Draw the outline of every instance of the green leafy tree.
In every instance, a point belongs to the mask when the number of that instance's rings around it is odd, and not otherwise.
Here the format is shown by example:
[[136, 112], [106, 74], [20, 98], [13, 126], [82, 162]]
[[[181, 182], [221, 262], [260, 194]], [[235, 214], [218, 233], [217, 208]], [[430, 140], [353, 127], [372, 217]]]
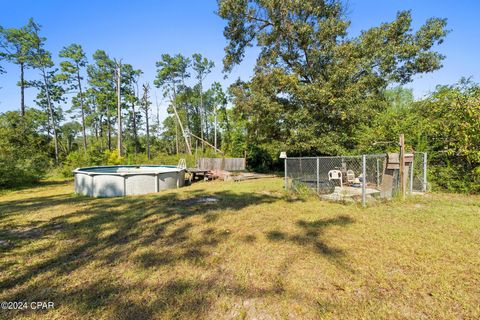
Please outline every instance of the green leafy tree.
[[[161, 60], [156, 63], [157, 69], [157, 73], [154, 85], [158, 88], [162, 88], [164, 92], [164, 96], [168, 96], [170, 100], [170, 106], [171, 106], [177, 122], [176, 123], [180, 128], [184, 139], [187, 152], [191, 154], [191, 149], [190, 142], [181, 120], [179, 112], [177, 95], [179, 90], [182, 90], [185, 86], [185, 79], [189, 77], [188, 68], [191, 60], [179, 54], [172, 56], [168, 54], [162, 54]], [[176, 130], [176, 152], [179, 153], [179, 145], [178, 130]]]
[[435, 92], [429, 97], [421, 101], [416, 105], [417, 119], [417, 124], [420, 128], [426, 142], [426, 149], [430, 154], [430, 162], [432, 169], [432, 176], [437, 185], [450, 190], [480, 193], [480, 86], [467, 79], [462, 79], [458, 84], [447, 86], [438, 86]]
[[141, 107], [144, 113], [145, 120], [146, 142], [147, 156], [150, 161], [151, 156], [150, 151], [150, 126], [149, 122], [150, 104], [151, 106], [150, 97], [150, 85], [147, 83], [142, 85], [143, 92], [141, 100]]
[[[59, 159], [59, 151], [57, 131], [57, 124], [58, 120], [56, 117], [52, 100], [52, 93], [55, 92], [59, 97], [64, 89], [57, 88], [60, 86], [55, 86], [53, 82], [54, 82], [56, 78], [55, 74], [56, 70], [51, 70], [54, 65], [51, 57], [51, 53], [44, 48], [46, 38], [40, 36], [39, 34], [41, 26], [33, 22], [32, 23], [32, 32], [31, 41], [33, 44], [33, 49], [31, 63], [32, 68], [39, 69], [42, 80], [41, 82], [36, 82], [44, 94], [44, 100], [48, 110], [51, 123], [51, 128], [53, 133], [55, 152], [55, 162], [58, 163]], [[60, 97], [56, 99], [61, 99]]]
[[26, 109], [22, 116], [20, 112], [10, 111], [0, 114], [0, 187], [12, 187], [37, 181], [42, 178], [50, 167], [50, 158], [48, 154], [50, 139], [47, 135], [42, 134], [43, 119], [44, 115], [42, 111], [34, 109]]
[[389, 84], [410, 82], [414, 75], [433, 71], [441, 68], [442, 55], [432, 50], [434, 46], [441, 43], [447, 33], [445, 19], [431, 18], [416, 31], [412, 32], [410, 11], [399, 12], [395, 20], [364, 31], [357, 37], [348, 36], [350, 22], [346, 19], [342, 2], [310, 0], [300, 1], [250, 1], [220, 0], [218, 14], [228, 22], [224, 32], [228, 42], [225, 49], [224, 68], [227, 72], [241, 62], [248, 46], [257, 45], [261, 50], [256, 63], [254, 77], [248, 82], [236, 82], [232, 88], [233, 104], [246, 122], [248, 139], [260, 147], [264, 146], [272, 156], [282, 149], [294, 154], [332, 154], [347, 153], [356, 148], [355, 137], [359, 127], [367, 123], [388, 105], [383, 93]]
[[112, 127], [114, 119], [114, 115], [116, 110], [116, 99], [115, 90], [116, 86], [115, 79], [115, 62], [109, 57], [105, 51], [101, 50], [97, 50], [93, 55], [93, 64], [87, 65], [88, 82], [90, 86], [89, 95], [92, 103], [94, 103], [95, 117], [98, 122], [99, 128], [98, 128], [100, 137], [102, 140], [104, 131], [107, 131], [106, 139], [106, 143], [108, 150], [112, 150]]
[[[0, 59], [4, 59], [12, 63], [17, 64], [20, 68], [20, 79], [19, 83], [21, 95], [20, 109], [22, 117], [25, 113], [25, 89], [27, 85], [24, 76], [25, 69], [31, 66], [32, 59], [35, 54], [37, 38], [36, 35], [36, 29], [39, 27], [31, 17], [26, 26], [19, 28], [2, 28], [0, 25]], [[0, 74], [2, 69], [0, 68]]]
[[87, 59], [82, 47], [78, 44], [72, 44], [65, 47], [60, 51], [59, 56], [66, 59], [60, 63], [61, 71], [60, 79], [69, 84], [71, 90], [78, 91], [77, 100], [79, 103], [79, 107], [81, 116], [81, 120], [84, 152], [87, 153], [87, 139], [85, 119], [86, 109], [85, 111], [84, 94], [82, 88], [82, 81], [81, 70], [87, 66]]
[[[200, 105], [199, 115], [200, 123], [200, 135], [201, 139], [204, 139], [204, 132], [208, 134], [208, 130], [207, 111], [204, 105], [203, 96], [203, 82], [208, 74], [209, 74], [214, 67], [214, 62], [209, 60], [200, 54], [196, 53], [192, 55], [193, 62], [192, 67], [195, 73], [195, 77], [198, 82], [198, 86]], [[202, 149], [203, 147], [203, 140], [202, 142]]]
[[76, 143], [77, 138], [82, 131], [82, 126], [79, 122], [75, 121], [70, 121], [72, 122], [67, 122], [62, 124], [59, 128], [59, 138], [60, 144], [63, 148], [66, 155], [67, 155], [76, 150], [79, 147]]
[[[103, 113], [99, 112], [98, 107], [96, 101], [96, 96], [95, 92], [93, 88], [88, 88], [85, 92], [85, 97], [84, 102], [86, 106], [86, 109], [88, 112], [85, 119], [86, 125], [87, 127], [91, 128], [92, 134], [96, 145], [103, 149], [103, 143], [102, 138], [103, 136], [102, 131]], [[73, 99], [72, 102], [75, 103], [76, 99]]]
[[378, 113], [370, 122], [359, 126], [354, 138], [357, 146], [357, 151], [364, 153], [398, 152], [398, 147], [396, 143], [402, 133], [406, 134], [406, 142], [407, 148], [414, 148], [417, 150], [425, 151], [425, 137], [422, 133], [420, 123], [423, 118], [419, 117], [415, 109], [416, 105], [414, 101], [412, 90], [403, 88], [399, 86], [388, 90], [384, 92], [386, 107], [383, 111]]
[[[58, 70], [54, 69], [45, 72], [45, 80], [39, 81], [41, 80], [32, 81], [28, 84], [31, 86], [39, 89], [35, 101], [46, 116], [45, 128], [47, 133], [53, 137], [55, 158], [58, 163], [59, 158], [59, 149], [60, 145], [59, 130], [61, 123], [64, 119], [62, 105], [65, 101], [65, 89], [62, 85], [62, 83], [58, 81]], [[66, 152], [65, 147], [64, 150]]]
[[480, 193], [480, 157], [478, 151], [480, 147], [480, 86], [467, 79], [462, 79], [458, 84], [447, 86], [438, 86], [436, 90], [427, 97], [419, 101], [413, 101], [411, 90], [396, 88], [387, 91], [385, 95], [389, 106], [372, 120], [371, 124], [363, 126], [358, 132], [357, 137], [360, 152], [396, 152], [399, 148], [393, 144], [375, 144], [375, 142], [397, 142], [399, 133], [406, 133], [406, 139], [407, 149], [428, 152], [430, 179], [434, 185], [451, 191], [472, 192]]
[[220, 82], [214, 82], [211, 87], [208, 91], [207, 96], [211, 97], [212, 110], [213, 116], [213, 142], [216, 149], [221, 148], [218, 143], [219, 129], [219, 122], [221, 123], [220, 126], [226, 130], [230, 129], [229, 128], [228, 119], [226, 111], [227, 103], [227, 97], [221, 86]]
[[129, 130], [126, 131], [131, 133], [131, 139], [130, 139], [133, 143], [133, 147], [134, 153], [138, 153], [140, 150], [140, 145], [138, 135], [138, 131], [139, 123], [141, 120], [141, 114], [136, 110], [136, 106], [140, 104], [139, 89], [139, 79], [143, 71], [134, 69], [132, 65], [128, 64], [124, 64], [122, 67], [122, 94], [124, 98], [125, 109], [128, 110], [128, 116], [126, 119], [126, 126]]

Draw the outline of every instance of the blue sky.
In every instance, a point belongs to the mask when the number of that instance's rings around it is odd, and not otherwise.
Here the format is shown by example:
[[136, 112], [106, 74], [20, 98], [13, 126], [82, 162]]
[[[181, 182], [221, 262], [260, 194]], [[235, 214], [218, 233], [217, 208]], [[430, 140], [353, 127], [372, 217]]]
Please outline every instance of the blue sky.
[[[246, 80], [251, 74], [258, 50], [254, 48], [248, 51], [243, 63], [235, 68], [226, 80], [221, 73], [223, 52], [226, 42], [223, 36], [224, 21], [215, 15], [216, 0], [134, 1], [117, 0], [89, 1], [69, 1], [51, 0], [47, 1], [21, 0], [12, 1], [0, 0], [0, 9], [2, 13], [0, 24], [5, 27], [21, 27], [31, 16], [42, 25], [42, 33], [47, 39], [47, 48], [51, 51], [58, 62], [58, 51], [64, 46], [74, 42], [82, 45], [90, 58], [96, 49], [104, 49], [113, 58], [120, 58], [145, 72], [141, 81], [152, 82], [155, 77], [155, 63], [163, 53], [180, 53], [188, 55], [198, 52], [216, 62], [216, 67], [206, 82], [221, 81], [225, 87], [239, 77]], [[442, 69], [433, 73], [420, 76], [406, 87], [413, 88], [416, 98], [421, 97], [433, 90], [437, 84], [453, 84], [463, 76], [472, 76], [475, 81], [480, 81], [480, 60], [478, 56], [480, 49], [480, 26], [477, 20], [477, 15], [480, 10], [480, 1], [470, 0], [457, 1], [409, 0], [348, 0], [348, 14], [352, 22], [350, 33], [354, 35], [379, 23], [394, 20], [397, 10], [412, 9], [414, 29], [430, 17], [444, 17], [448, 19], [448, 28], [452, 30], [443, 44], [437, 48], [446, 58]], [[0, 112], [19, 109], [19, 89], [16, 85], [20, 74], [17, 66], [3, 63], [8, 73], [0, 76]], [[28, 106], [34, 106], [35, 89], [27, 89], [26, 102]], [[29, 70], [26, 75], [29, 80], [36, 76], [35, 72]], [[165, 116], [165, 102], [161, 102], [161, 116]], [[157, 90], [157, 96], [161, 99], [161, 92]]]

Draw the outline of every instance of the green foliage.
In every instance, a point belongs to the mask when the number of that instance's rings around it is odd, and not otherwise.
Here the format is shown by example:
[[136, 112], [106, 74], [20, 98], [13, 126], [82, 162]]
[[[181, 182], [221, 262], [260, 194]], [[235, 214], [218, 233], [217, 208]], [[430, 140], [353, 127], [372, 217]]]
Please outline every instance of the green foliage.
[[114, 149], [115, 150], [105, 150], [104, 152], [106, 160], [106, 164], [109, 165], [118, 165], [125, 164], [125, 159], [124, 157], [119, 155], [118, 151]]
[[17, 112], [10, 111], [0, 115], [0, 187], [13, 187], [34, 182], [42, 178], [50, 167], [49, 143], [49, 139], [46, 135], [39, 134], [41, 125], [39, 118], [40, 111], [32, 109], [27, 109], [24, 118]]
[[[98, 144], [94, 144], [89, 146], [86, 153], [82, 150], [77, 150], [70, 152], [64, 161], [61, 167], [60, 173], [65, 177], [72, 177], [73, 175], [72, 171], [80, 167], [108, 165], [139, 165], [143, 164], [158, 165], [177, 165], [180, 159], [182, 158], [186, 159], [187, 166], [191, 167], [195, 166], [195, 155], [182, 154], [174, 155], [158, 152], [154, 153], [149, 160], [147, 153], [132, 153], [128, 154], [123, 157], [118, 157], [118, 151], [114, 149], [110, 151], [108, 150], [102, 150]], [[204, 156], [211, 156], [213, 155], [207, 154]]]
[[258, 172], [266, 172], [271, 170], [273, 165], [273, 158], [271, 154], [264, 148], [255, 145], [251, 145], [247, 152], [247, 162], [248, 168]]
[[[412, 20], [410, 11], [399, 12], [394, 20], [366, 30], [356, 37], [348, 36], [349, 22], [342, 1], [219, 0], [218, 15], [227, 21], [224, 33], [228, 42], [225, 50], [224, 71], [229, 71], [242, 61], [247, 47], [257, 45], [261, 48], [252, 79], [245, 82], [239, 80], [230, 86], [228, 98], [219, 82], [204, 88], [204, 81], [214, 67], [214, 62], [197, 53], [190, 56], [163, 54], [157, 64], [155, 86], [162, 89], [169, 102], [166, 119], [150, 127], [150, 100], [147, 83], [144, 87], [145, 95], [140, 99], [139, 78], [143, 72], [126, 63], [121, 64], [120, 104], [123, 132], [117, 130], [116, 62], [103, 50], [96, 50], [90, 65], [80, 44], [66, 45], [60, 52], [60, 73], [55, 67], [50, 53], [45, 47], [45, 38], [40, 36], [40, 26], [32, 19], [22, 28], [0, 28], [0, 60], [18, 64], [21, 69], [20, 87], [37, 87], [36, 103], [42, 110], [29, 110], [23, 119], [18, 113], [10, 112], [0, 115], [0, 186], [8, 186], [35, 181], [44, 176], [53, 154], [62, 164], [60, 170], [67, 177], [77, 167], [96, 165], [145, 164], [177, 164], [180, 158], [186, 158], [189, 166], [195, 166], [195, 156], [182, 154], [190, 149], [200, 156], [219, 156], [193, 137], [198, 136], [223, 150], [227, 156], [242, 157], [246, 152], [249, 169], [260, 171], [280, 169], [283, 163], [277, 158], [280, 151], [287, 151], [289, 155], [373, 153], [398, 150], [396, 142], [400, 133], [406, 133], [407, 149], [429, 152], [430, 179], [437, 187], [460, 192], [480, 192], [480, 88], [466, 79], [454, 86], [439, 86], [435, 92], [421, 101], [414, 101], [412, 91], [394, 85], [409, 83], [415, 75], [434, 71], [440, 68], [444, 57], [435, 50], [448, 33], [445, 19], [430, 18], [415, 31], [412, 27]], [[62, 107], [67, 92], [76, 91], [71, 100], [69, 113], [78, 110], [82, 121], [67, 121]], [[25, 67], [40, 70], [41, 79], [27, 82], [22, 78]], [[124, 138], [124, 157], [120, 157], [111, 144], [120, 133]], [[82, 89], [83, 70], [87, 71], [89, 88]], [[81, 135], [84, 139], [84, 150], [79, 150]], [[191, 74], [194, 79], [193, 86], [186, 83]], [[229, 97], [234, 107], [227, 109]]]
[[433, 177], [438, 185], [446, 189], [458, 191], [480, 192], [480, 85], [473, 83], [469, 80], [463, 79], [458, 84], [450, 86], [439, 86], [432, 96], [418, 103], [418, 118], [424, 118], [422, 129], [428, 143], [428, 149], [431, 153], [431, 163], [434, 168]]
[[22, 64], [29, 66], [32, 62], [34, 55], [35, 41], [34, 32], [37, 25], [33, 19], [30, 18], [26, 26], [19, 28], [2, 28], [0, 25], [0, 42], [1, 56], [6, 60], [19, 65]]
[[371, 122], [361, 127], [356, 136], [361, 153], [395, 151], [399, 148], [394, 144], [398, 139], [400, 133], [406, 133], [407, 149], [429, 152], [429, 177], [435, 186], [452, 191], [480, 193], [480, 86], [468, 80], [462, 79], [458, 84], [449, 86], [440, 86], [428, 97], [421, 101], [413, 102], [410, 91], [398, 88], [385, 92], [390, 106], [383, 112], [378, 114]]
[[219, 4], [218, 14], [228, 22], [224, 32], [228, 42], [225, 49], [224, 70], [229, 71], [242, 61], [246, 47], [256, 44], [261, 48], [253, 78], [247, 82], [237, 82], [232, 88], [234, 109], [246, 120], [248, 141], [255, 144], [269, 144], [274, 141], [282, 148], [294, 154], [347, 154], [356, 148], [355, 132], [360, 128], [388, 106], [383, 93], [390, 83], [408, 83], [416, 74], [434, 71], [441, 67], [442, 55], [432, 50], [434, 46], [441, 43], [447, 33], [445, 19], [430, 19], [414, 33], [410, 11], [399, 12], [395, 20], [367, 30], [357, 37], [348, 36], [347, 31], [351, 21], [346, 20], [342, 1], [327, 1], [320, 4], [316, 0], [294, 1], [249, 1], [221, 0]]
[[60, 170], [61, 174], [65, 177], [72, 177], [73, 175], [72, 171], [77, 168], [81, 167], [85, 167], [98, 165], [107, 164], [107, 160], [108, 156], [102, 149], [99, 145], [93, 145], [89, 146], [86, 153], [82, 150], [71, 151], [64, 160]]

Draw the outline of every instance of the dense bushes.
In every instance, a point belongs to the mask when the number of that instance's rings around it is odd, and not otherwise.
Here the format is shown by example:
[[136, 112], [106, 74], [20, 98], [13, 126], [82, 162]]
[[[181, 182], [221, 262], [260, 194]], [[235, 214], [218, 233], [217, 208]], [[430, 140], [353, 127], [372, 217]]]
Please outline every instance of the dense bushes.
[[41, 124], [38, 120], [38, 110], [29, 109], [26, 113], [23, 119], [18, 112], [7, 112], [0, 115], [0, 187], [13, 187], [34, 182], [42, 178], [46, 173], [51, 165], [49, 152], [50, 148], [50, 139], [45, 135], [40, 134], [41, 130]]
[[459, 84], [452, 86], [439, 86], [435, 92], [428, 98], [418, 103], [417, 116], [423, 120], [421, 129], [428, 143], [427, 149], [431, 154], [430, 164], [432, 171], [431, 178], [439, 186], [448, 190], [466, 192], [480, 192], [480, 86], [467, 80], [462, 80]]
[[375, 152], [394, 151], [399, 148], [392, 144], [374, 144], [374, 142], [393, 142], [397, 140], [400, 133], [405, 133], [408, 148], [418, 151], [426, 151], [429, 155], [429, 179], [434, 186], [448, 191], [480, 193], [480, 86], [467, 80], [461, 80], [458, 84], [450, 86], [440, 86], [426, 99], [414, 102], [410, 91], [395, 89], [402, 94], [391, 96], [390, 107], [384, 112], [380, 114], [358, 134], [359, 148], [360, 152]]

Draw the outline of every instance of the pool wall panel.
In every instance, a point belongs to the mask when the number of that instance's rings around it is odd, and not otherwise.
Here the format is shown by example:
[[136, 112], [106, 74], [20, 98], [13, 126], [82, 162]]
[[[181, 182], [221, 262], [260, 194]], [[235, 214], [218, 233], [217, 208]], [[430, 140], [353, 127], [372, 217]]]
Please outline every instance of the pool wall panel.
[[152, 193], [156, 192], [156, 174], [148, 174], [150, 175], [144, 174], [146, 175], [131, 175], [125, 176], [126, 182], [126, 195], [136, 195], [141, 194]]
[[123, 176], [113, 175], [93, 175], [94, 180], [94, 184], [93, 197], [113, 197], [124, 196], [125, 184], [125, 180]]
[[92, 177], [88, 175], [84, 174], [76, 174], [75, 177], [75, 191], [76, 193], [88, 196], [92, 196]]
[[[144, 173], [131, 173], [105, 172], [101, 172], [102, 167], [95, 167], [91, 168], [77, 169], [74, 172], [74, 188], [76, 193], [88, 196], [99, 197], [116, 197], [128, 195], [134, 195], [152, 193], [162, 190], [182, 187], [185, 183], [185, 170], [178, 170], [166, 172]], [[115, 169], [111, 167], [104, 167], [109, 170]], [[94, 169], [90, 172], [85, 169]]]

